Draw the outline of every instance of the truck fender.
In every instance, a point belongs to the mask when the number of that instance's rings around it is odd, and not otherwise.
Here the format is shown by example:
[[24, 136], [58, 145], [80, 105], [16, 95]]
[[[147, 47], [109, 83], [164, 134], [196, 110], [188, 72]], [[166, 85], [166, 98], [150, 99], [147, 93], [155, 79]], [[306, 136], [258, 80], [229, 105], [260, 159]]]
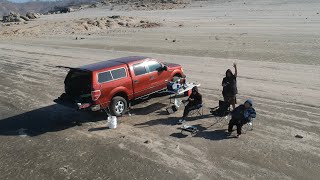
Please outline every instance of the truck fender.
[[118, 87], [114, 89], [110, 92], [110, 98], [111, 96], [110, 102], [112, 99], [112, 98], [118, 95], [123, 97], [128, 100], [130, 100], [132, 95], [128, 89], [124, 87]]

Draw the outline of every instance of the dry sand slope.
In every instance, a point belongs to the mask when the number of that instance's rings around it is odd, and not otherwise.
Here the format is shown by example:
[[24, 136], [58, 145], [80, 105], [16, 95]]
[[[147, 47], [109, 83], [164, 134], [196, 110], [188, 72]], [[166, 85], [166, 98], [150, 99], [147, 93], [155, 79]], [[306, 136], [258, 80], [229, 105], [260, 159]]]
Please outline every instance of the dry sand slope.
[[[319, 37], [320, 17], [317, 13], [320, 3], [316, 1], [293, 1], [281, 3], [270, 1], [231, 1], [198, 2], [185, 9], [158, 11], [134, 11], [118, 12], [101, 9], [92, 9], [64, 15], [43, 16], [40, 20], [27, 25], [39, 25], [59, 21], [76, 21], [82, 18], [100, 18], [119, 14], [123, 16], [147, 20], [151, 22], [161, 22], [162, 26], [155, 28], [124, 27], [76, 32], [42, 33], [34, 35], [1, 37], [0, 50], [0, 132], [0, 179], [67, 179], [217, 179], [318, 179], [320, 175], [320, 121], [320, 98]], [[139, 54], [149, 56], [183, 65], [189, 80], [201, 83], [200, 89], [207, 107], [216, 106], [221, 96], [221, 83], [225, 70], [231, 68], [232, 62], [237, 62], [239, 67], [239, 102], [252, 97], [258, 114], [253, 131], [248, 132], [239, 139], [226, 138], [225, 134], [226, 124], [214, 124], [214, 119], [209, 116], [191, 118], [188, 124], [196, 126], [202, 131], [193, 137], [186, 137], [180, 134], [176, 123], [183, 111], [169, 116], [164, 114], [164, 110], [168, 103], [167, 97], [158, 97], [134, 106], [133, 116], [120, 118], [119, 128], [115, 130], [105, 130], [105, 116], [81, 113], [56, 105], [51, 101], [63, 92], [63, 81], [66, 71], [53, 67], [59, 65], [78, 66], [106, 59]], [[78, 119], [86, 123], [80, 127], [74, 126], [73, 119]], [[26, 25], [16, 25], [9, 28], [22, 28]], [[294, 138], [296, 134], [303, 135], [303, 139]]]

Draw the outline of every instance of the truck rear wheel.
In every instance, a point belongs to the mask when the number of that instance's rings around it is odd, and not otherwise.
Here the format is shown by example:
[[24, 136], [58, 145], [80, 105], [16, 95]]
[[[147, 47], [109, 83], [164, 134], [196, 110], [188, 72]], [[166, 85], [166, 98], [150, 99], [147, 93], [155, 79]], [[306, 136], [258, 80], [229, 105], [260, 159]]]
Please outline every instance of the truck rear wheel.
[[128, 105], [126, 99], [120, 96], [117, 96], [112, 99], [110, 108], [111, 114], [118, 117], [123, 115], [127, 110]]

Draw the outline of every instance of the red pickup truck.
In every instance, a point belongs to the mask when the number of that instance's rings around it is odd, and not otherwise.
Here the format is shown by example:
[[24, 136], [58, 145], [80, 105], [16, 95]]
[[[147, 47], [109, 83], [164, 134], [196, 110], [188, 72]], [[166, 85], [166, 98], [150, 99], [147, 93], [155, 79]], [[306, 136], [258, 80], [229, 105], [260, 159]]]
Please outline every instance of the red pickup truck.
[[180, 77], [184, 76], [182, 67], [180, 65], [171, 63], [162, 63], [153, 58], [138, 56], [132, 56], [110, 60], [104, 61], [75, 68], [67, 67], [62, 67], [70, 69], [64, 81], [65, 87], [65, 92], [59, 98], [55, 100], [56, 103], [86, 110], [97, 111], [105, 109], [109, 109], [111, 114], [116, 116], [120, 116], [126, 112], [130, 101], [167, 89], [167, 81], [170, 81], [175, 76]]

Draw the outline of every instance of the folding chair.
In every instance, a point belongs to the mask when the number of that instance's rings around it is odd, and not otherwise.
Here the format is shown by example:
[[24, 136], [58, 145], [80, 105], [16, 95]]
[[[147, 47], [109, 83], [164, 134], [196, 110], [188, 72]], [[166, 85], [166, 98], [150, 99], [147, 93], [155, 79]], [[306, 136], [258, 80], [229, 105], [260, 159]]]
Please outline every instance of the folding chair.
[[252, 131], [253, 129], [253, 123], [252, 122], [253, 121], [249, 122], [243, 125], [242, 129], [242, 133], [244, 134], [248, 131]]
[[199, 116], [203, 116], [204, 112], [203, 107], [204, 109], [204, 103], [197, 106], [197, 107], [189, 112], [189, 116], [192, 117]]
[[222, 123], [221, 127], [228, 123], [230, 111], [230, 103], [228, 102], [219, 100], [219, 106], [213, 108], [209, 108], [211, 109], [210, 113], [211, 112], [215, 119], [214, 125], [222, 122]]

